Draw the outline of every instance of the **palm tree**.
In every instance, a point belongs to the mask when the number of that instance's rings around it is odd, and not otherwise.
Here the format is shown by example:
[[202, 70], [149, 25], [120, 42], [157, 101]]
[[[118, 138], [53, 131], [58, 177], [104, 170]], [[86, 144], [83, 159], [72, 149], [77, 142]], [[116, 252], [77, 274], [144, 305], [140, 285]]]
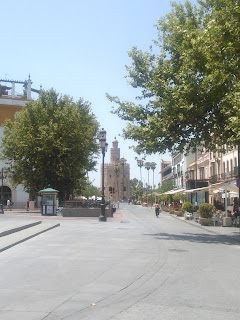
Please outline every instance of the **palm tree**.
[[153, 189], [155, 189], [154, 180], [154, 171], [156, 168], [156, 163], [155, 162], [151, 162], [150, 165], [151, 170], [153, 170]]
[[149, 171], [151, 167], [151, 163], [150, 162], [145, 162], [144, 164], [146, 170], [147, 168], [148, 174], [148, 188], [149, 186]]

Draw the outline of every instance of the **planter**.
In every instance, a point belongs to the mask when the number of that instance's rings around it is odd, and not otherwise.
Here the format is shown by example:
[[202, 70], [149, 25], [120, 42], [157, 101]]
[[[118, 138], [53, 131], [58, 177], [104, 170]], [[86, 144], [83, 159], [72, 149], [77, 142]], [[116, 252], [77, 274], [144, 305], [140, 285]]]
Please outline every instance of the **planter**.
[[212, 221], [212, 218], [201, 218], [200, 216], [199, 221], [199, 222], [201, 225], [208, 226], [206, 225], [211, 225]]
[[175, 214], [178, 216], [182, 217], [183, 215], [182, 211], [175, 211]]
[[231, 227], [232, 225], [232, 218], [230, 217], [223, 217], [223, 219], [222, 226], [225, 227]]

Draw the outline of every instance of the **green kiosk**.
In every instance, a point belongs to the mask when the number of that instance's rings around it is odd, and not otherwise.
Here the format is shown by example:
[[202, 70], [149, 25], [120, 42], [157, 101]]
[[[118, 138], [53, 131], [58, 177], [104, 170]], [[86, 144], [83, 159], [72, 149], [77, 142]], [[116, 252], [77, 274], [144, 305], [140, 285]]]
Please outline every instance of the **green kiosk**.
[[39, 192], [41, 196], [41, 206], [42, 210], [41, 211], [42, 215], [57, 215], [56, 211], [57, 207], [57, 196], [59, 191], [49, 187], [47, 188], [39, 191]]

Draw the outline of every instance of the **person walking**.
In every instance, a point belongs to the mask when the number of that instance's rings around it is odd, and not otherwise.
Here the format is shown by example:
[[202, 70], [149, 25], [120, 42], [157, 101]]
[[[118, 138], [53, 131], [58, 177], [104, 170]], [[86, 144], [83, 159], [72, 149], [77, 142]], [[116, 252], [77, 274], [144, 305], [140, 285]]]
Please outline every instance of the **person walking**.
[[6, 210], [10, 209], [11, 212], [11, 202], [9, 198], [7, 201], [7, 206]]
[[29, 198], [26, 203], [26, 210], [29, 211], [29, 205], [30, 207]]
[[157, 219], [159, 216], [160, 207], [158, 203], [159, 202], [156, 202], [155, 207], [155, 212]]

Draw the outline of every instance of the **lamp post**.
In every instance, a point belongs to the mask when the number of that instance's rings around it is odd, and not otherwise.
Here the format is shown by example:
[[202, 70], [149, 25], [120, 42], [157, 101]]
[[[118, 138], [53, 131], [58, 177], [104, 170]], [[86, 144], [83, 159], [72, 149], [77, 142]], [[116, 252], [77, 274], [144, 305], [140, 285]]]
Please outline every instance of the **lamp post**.
[[[150, 167], [153, 172], [153, 181], [152, 190], [155, 190], [154, 179], [154, 171], [156, 168], [156, 163], [155, 162], [151, 162], [150, 165]], [[155, 193], [155, 204], [156, 202], [156, 191]], [[152, 196], [152, 193], [151, 194]], [[153, 201], [152, 202], [153, 204]]]
[[102, 127], [102, 130], [100, 132], [100, 136], [99, 140], [101, 149], [102, 151], [102, 196], [100, 208], [101, 208], [101, 214], [99, 217], [99, 221], [107, 221], [107, 219], [105, 213], [105, 207], [104, 190], [104, 162], [105, 152], [107, 152], [107, 149], [108, 145], [106, 142], [106, 132]]
[[141, 168], [143, 167], [144, 163], [142, 159], [137, 159], [137, 164], [139, 168], [140, 166], [140, 177], [142, 183], [142, 173]]
[[123, 195], [122, 199], [125, 200], [124, 194], [125, 188], [125, 184], [124, 186], [125, 181], [125, 177], [124, 166], [127, 160], [124, 158], [122, 158], [119, 160], [123, 168]]
[[144, 163], [143, 159], [139, 159], [135, 158], [137, 160], [137, 164], [140, 169], [140, 173], [141, 185], [141, 200], [142, 202], [143, 187], [142, 177], [142, 173], [141, 168], [143, 167]]
[[7, 174], [6, 170], [3, 168], [1, 170], [1, 182], [2, 180], [1, 189], [1, 211], [0, 213], [3, 214], [4, 214], [3, 203], [3, 179], [5, 179]]

